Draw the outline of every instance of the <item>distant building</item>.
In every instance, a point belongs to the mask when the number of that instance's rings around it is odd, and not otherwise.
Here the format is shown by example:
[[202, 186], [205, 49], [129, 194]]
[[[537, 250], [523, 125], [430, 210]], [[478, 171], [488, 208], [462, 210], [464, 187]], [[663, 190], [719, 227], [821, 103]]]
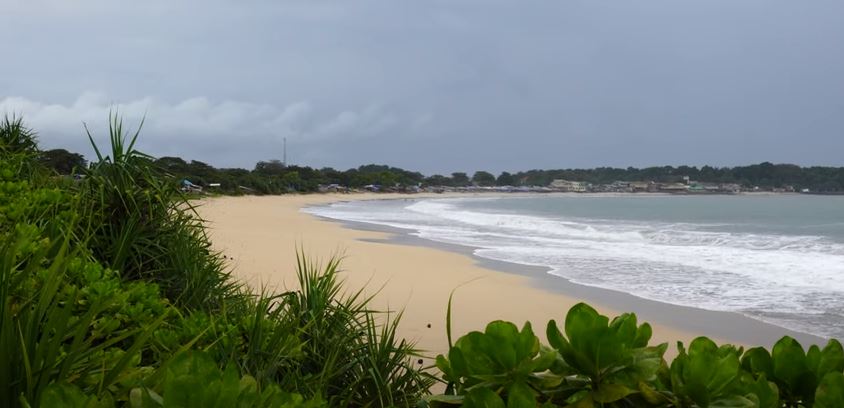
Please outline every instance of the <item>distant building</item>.
[[631, 192], [646, 192], [651, 191], [651, 183], [647, 182], [635, 181], [637, 182], [631, 182], [629, 183], [629, 187]]
[[329, 184], [327, 185], [318, 185], [318, 191], [323, 193], [332, 192], [341, 192], [345, 193], [349, 191], [350, 190], [346, 187], [338, 184]]
[[659, 190], [664, 192], [675, 193], [684, 192], [688, 191], [688, 185], [681, 183], [668, 183], [659, 185]]
[[702, 183], [692, 182], [688, 185], [688, 191], [690, 192], [699, 193], [706, 192], [707, 190], [707, 186]]
[[549, 185], [550, 188], [560, 191], [569, 192], [587, 192], [587, 184], [583, 182], [575, 181], [571, 181], [560, 179], [554, 179]]
[[740, 193], [741, 191], [741, 185], [734, 183], [726, 183], [720, 185], [720, 189], [725, 192], [732, 193]]

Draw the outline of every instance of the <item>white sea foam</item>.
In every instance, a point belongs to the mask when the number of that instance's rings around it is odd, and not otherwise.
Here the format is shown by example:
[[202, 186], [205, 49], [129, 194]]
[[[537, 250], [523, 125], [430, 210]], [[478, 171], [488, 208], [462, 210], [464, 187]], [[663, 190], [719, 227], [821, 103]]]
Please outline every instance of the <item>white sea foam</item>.
[[[844, 337], [844, 295], [844, 244], [819, 235], [769, 234], [726, 229], [717, 224], [597, 219], [488, 211], [463, 206], [464, 199], [452, 200], [421, 200], [409, 204], [343, 203], [307, 209], [310, 213], [342, 220], [372, 223], [411, 230], [413, 234], [426, 239], [475, 247], [476, 255], [490, 259], [548, 267], [551, 274], [583, 284], [619, 290], [642, 297], [665, 302], [715, 310], [737, 311], [791, 328], [820, 335]], [[831, 322], [821, 325], [806, 315], [830, 315]]]

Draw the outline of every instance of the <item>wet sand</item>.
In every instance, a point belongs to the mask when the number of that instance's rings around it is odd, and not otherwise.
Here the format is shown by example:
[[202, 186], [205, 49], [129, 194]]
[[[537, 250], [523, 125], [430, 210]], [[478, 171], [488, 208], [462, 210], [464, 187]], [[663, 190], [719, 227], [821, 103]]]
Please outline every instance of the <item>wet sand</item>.
[[454, 291], [452, 323], [455, 337], [473, 330], [481, 330], [490, 320], [510, 320], [520, 326], [529, 320], [542, 340], [548, 319], [563, 322], [567, 309], [584, 300], [602, 313], [612, 316], [631, 311], [637, 313], [640, 321], [649, 321], [654, 327], [653, 343], [687, 341], [704, 334], [720, 342], [770, 346], [784, 334], [792, 335], [805, 344], [821, 342], [820, 338], [790, 331], [734, 313], [708, 311], [647, 300], [619, 292], [575, 284], [551, 275], [543, 268], [486, 260], [472, 256], [472, 248], [436, 243], [411, 236], [405, 231], [357, 223], [342, 223], [316, 217], [301, 211], [302, 207], [327, 204], [336, 201], [399, 198], [418, 199], [427, 195], [371, 194], [322, 194], [308, 195], [221, 197], [206, 200], [200, 204], [199, 212], [208, 222], [209, 232], [214, 246], [229, 258], [234, 275], [256, 289], [267, 288], [278, 290], [296, 289], [295, 265], [297, 248], [303, 249], [307, 257], [324, 261], [333, 256], [342, 256], [343, 275], [349, 292], [362, 288], [368, 294], [374, 295], [373, 304], [379, 310], [403, 311], [399, 333], [432, 356], [447, 351], [445, 317], [449, 295]]

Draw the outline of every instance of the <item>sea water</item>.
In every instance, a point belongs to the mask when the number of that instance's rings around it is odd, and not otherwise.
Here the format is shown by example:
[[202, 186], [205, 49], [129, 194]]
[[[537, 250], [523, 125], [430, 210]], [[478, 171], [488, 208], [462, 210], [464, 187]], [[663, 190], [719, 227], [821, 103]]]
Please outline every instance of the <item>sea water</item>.
[[704, 309], [735, 312], [801, 332], [844, 339], [844, 196], [774, 195], [697, 196], [548, 194], [544, 195], [403, 200], [354, 201], [309, 208], [305, 211], [333, 219], [376, 224], [404, 229], [420, 238], [472, 247], [476, 256], [521, 264], [547, 267], [550, 274], [581, 284], [617, 290], [648, 299]]

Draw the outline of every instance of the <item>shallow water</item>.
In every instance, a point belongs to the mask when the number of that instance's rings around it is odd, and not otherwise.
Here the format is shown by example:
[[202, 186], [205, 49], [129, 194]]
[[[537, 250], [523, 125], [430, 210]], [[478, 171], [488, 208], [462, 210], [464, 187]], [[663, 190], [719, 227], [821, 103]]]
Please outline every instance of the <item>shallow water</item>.
[[548, 267], [551, 274], [582, 284], [618, 290], [652, 300], [712, 310], [733, 311], [791, 329], [825, 337], [844, 338], [844, 197], [793, 195], [753, 196], [676, 196], [642, 195], [608, 196], [580, 195], [540, 195], [515, 197], [364, 201], [341, 203], [305, 209], [311, 213], [330, 218], [403, 228], [424, 239], [475, 247], [476, 256], [497, 260]]

